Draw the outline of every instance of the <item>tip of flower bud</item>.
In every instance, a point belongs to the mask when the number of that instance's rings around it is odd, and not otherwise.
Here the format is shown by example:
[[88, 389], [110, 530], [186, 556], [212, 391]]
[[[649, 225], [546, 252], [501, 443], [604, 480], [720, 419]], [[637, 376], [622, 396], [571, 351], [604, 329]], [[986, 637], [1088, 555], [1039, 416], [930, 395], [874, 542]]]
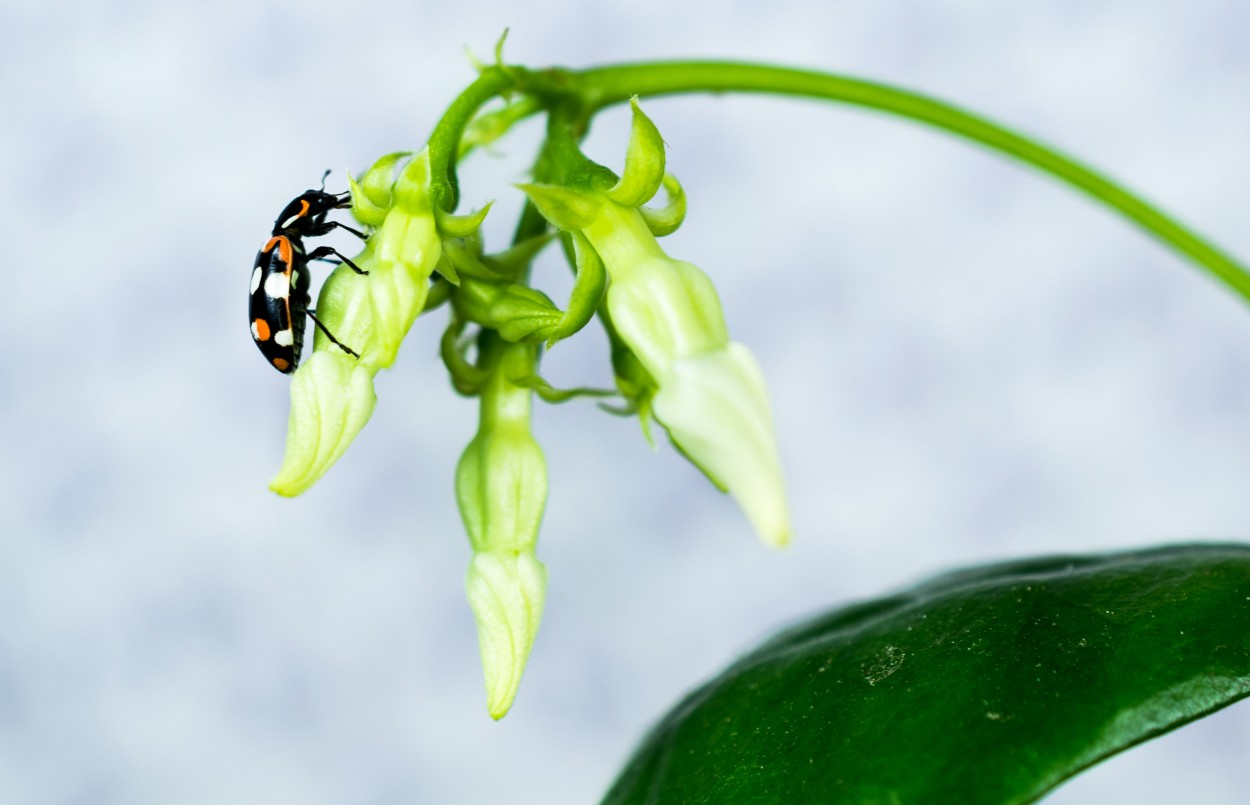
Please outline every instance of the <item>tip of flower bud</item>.
[[270, 490], [284, 496], [296, 496], [310, 488], [340, 457], [371, 416], [376, 400], [373, 388], [373, 371], [359, 364], [356, 359], [339, 351], [316, 351], [293, 375], [291, 383], [291, 405], [285, 454], [282, 466], [270, 484]]
[[409, 156], [411, 152], [395, 152], [379, 158], [358, 180], [348, 172], [348, 177], [352, 199], [352, 214], [359, 221], [369, 226], [379, 226], [393, 202], [392, 191], [396, 163]]
[[466, 594], [476, 622], [487, 698], [487, 709], [493, 719], [498, 720], [505, 716], [514, 702], [541, 619], [545, 598], [547, 575], [546, 567], [531, 554], [477, 553], [472, 559], [466, 578]]
[[431, 170], [428, 146], [413, 157], [400, 173], [393, 186], [395, 204], [410, 213], [423, 213], [432, 210], [431, 191]]
[[791, 528], [778, 450], [764, 381], [755, 358], [745, 346], [731, 341], [726, 348], [676, 359], [653, 399], [654, 415], [692, 462], [731, 493], [763, 541], [774, 547], [784, 547], [791, 539]]

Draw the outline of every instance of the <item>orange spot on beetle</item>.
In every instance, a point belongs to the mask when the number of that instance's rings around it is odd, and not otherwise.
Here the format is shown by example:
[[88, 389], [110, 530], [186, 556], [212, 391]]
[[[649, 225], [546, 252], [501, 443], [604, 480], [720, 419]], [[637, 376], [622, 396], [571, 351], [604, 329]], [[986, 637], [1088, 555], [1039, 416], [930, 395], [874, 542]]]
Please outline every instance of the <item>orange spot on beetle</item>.
[[306, 200], [301, 200], [302, 207], [300, 211], [296, 217], [302, 217], [308, 214], [310, 207], [310, 203]]
[[253, 321], [253, 329], [257, 340], [263, 342], [269, 340], [271, 333], [268, 323], [263, 318], [258, 318]]
[[285, 372], [290, 365], [288, 361], [282, 358], [276, 357], [272, 359], [272, 365], [280, 371]]

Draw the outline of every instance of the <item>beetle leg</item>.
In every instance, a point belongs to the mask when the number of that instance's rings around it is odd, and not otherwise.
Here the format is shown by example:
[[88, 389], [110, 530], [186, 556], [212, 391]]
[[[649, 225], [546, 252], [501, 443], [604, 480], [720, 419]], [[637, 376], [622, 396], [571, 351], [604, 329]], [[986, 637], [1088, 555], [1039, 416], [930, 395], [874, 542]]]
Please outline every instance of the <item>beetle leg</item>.
[[336, 339], [335, 337], [316, 316], [313, 310], [310, 309], [305, 311], [316, 325], [326, 336], [331, 342], [347, 353], [359, 360], [360, 356], [357, 352], [346, 346]]
[[355, 235], [363, 240], [367, 240], [368, 236], [364, 233], [347, 225], [334, 221], [327, 221], [314, 228], [309, 232], [309, 236], [319, 236], [324, 235], [336, 228], [345, 230]]
[[354, 270], [357, 274], [366, 275], [369, 273], [358, 266], [351, 260], [343, 255], [332, 247], [328, 246], [321, 246], [308, 253], [305, 259], [312, 260], [318, 260], [328, 262], [333, 262], [325, 260], [326, 256], [332, 254], [339, 258], [341, 262], [346, 264]]

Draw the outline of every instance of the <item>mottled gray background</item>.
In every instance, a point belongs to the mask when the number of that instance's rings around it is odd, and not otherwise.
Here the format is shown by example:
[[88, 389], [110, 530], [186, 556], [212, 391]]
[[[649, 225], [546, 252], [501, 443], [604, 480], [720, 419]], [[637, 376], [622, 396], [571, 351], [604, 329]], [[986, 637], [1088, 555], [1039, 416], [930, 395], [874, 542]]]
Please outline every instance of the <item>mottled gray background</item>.
[[[686, 688], [779, 625], [818, 608], [884, 592], [953, 565], [1043, 552], [1104, 550], [1191, 537], [1250, 539], [1250, 313], [1242, 303], [1124, 222], [1037, 174], [941, 135], [855, 109], [748, 98], [665, 100], [646, 105], [671, 146], [670, 165], [687, 186], [692, 210], [669, 250], [706, 268], [721, 288], [732, 332], [757, 352], [771, 383], [797, 532], [792, 550], [773, 553], [756, 542], [737, 510], [667, 449], [652, 455], [632, 421], [608, 418], [586, 403], [539, 411], [535, 427], [551, 463], [552, 491], [540, 549], [552, 578], [546, 618], [514, 711], [500, 724], [486, 718], [473, 625], [460, 588], [468, 554], [450, 492], [452, 467], [474, 427], [475, 407], [452, 394], [433, 352], [444, 314], [419, 322], [393, 371], [378, 377], [378, 413], [343, 460], [303, 499], [280, 500], [265, 489], [281, 458], [288, 386], [255, 352], [243, 319], [250, 261], [281, 206], [331, 167], [360, 169], [386, 151], [420, 146], [442, 108], [471, 77], [461, 46], [486, 56], [504, 25], [512, 61], [573, 64], [677, 56], [729, 56], [781, 61], [895, 81], [961, 103], [1040, 136], [1131, 184], [1234, 252], [1249, 257], [1250, 9], [1237, 0], [976, 2], [465, 3], [401, 2], [12, 2], [0, 9], [0, 213], [5, 261], [0, 327], [0, 802], [61, 804], [593, 802], [646, 726]], [[1234, 803], [1250, 799], [1250, 711], [1243, 705], [1131, 753], [1063, 788], [1055, 803]], [[477, 157], [463, 172], [466, 203], [500, 199], [487, 228], [496, 244], [508, 235], [534, 127], [527, 126], [499, 158]], [[603, 340], [594, 329], [555, 350], [545, 366], [557, 383], [607, 383]], [[589, 144], [592, 155], [618, 165], [628, 117], [604, 116]], [[559, 299], [566, 270], [551, 262], [537, 276]]]

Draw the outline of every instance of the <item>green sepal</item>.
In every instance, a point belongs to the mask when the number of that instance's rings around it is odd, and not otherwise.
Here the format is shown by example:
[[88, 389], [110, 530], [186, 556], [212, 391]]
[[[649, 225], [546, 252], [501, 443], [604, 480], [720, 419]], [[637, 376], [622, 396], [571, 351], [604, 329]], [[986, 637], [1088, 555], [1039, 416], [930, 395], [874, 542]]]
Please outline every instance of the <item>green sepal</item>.
[[602, 261], [589, 242], [580, 232], [573, 232], [570, 238], [577, 274], [567, 307], [558, 324], [546, 342], [549, 347], [581, 330], [590, 320], [599, 308], [607, 288], [607, 275]]
[[600, 408], [611, 415], [628, 416], [637, 415], [644, 438], [653, 450], [657, 449], [651, 427], [652, 413], [652, 401], [659, 388], [654, 379], [631, 349], [620, 338], [606, 304], [598, 312], [610, 344], [610, 358], [616, 385], [627, 405], [621, 408], [599, 404]]
[[480, 256], [480, 262], [498, 276], [513, 279], [524, 277], [537, 256], [555, 237], [554, 232], [547, 232], [523, 240], [504, 251]]
[[467, 238], [476, 235], [494, 202], [492, 201], [486, 203], [481, 209], [466, 215], [458, 215], [435, 208], [435, 216], [440, 234], [445, 238]]
[[454, 258], [448, 252], [447, 244], [451, 242], [445, 240], [442, 253], [434, 268], [434, 272], [445, 280], [451, 286], [457, 287], [461, 284], [458, 272]]
[[625, 418], [632, 418], [638, 414], [638, 408], [631, 402], [627, 402], [620, 405], [615, 405], [607, 403], [598, 403], [597, 406], [601, 411], [610, 415]]
[[677, 230], [684, 221], [687, 210], [687, 203], [684, 190], [676, 178], [670, 173], [665, 173], [662, 184], [668, 197], [668, 204], [662, 208], [640, 207], [639, 212], [647, 226], [654, 236], [661, 237], [671, 234]]
[[521, 284], [493, 282], [471, 278], [466, 275], [452, 298], [452, 303], [461, 317], [498, 332], [501, 338], [511, 343], [540, 343], [548, 338], [561, 320], [562, 313], [544, 293]]
[[578, 387], [567, 389], [556, 388], [540, 376], [535, 374], [508, 378], [509, 382], [517, 386], [529, 389], [546, 402], [554, 404], [559, 404], [573, 399], [586, 397], [598, 398], [619, 396], [619, 392], [611, 389], [599, 389], [588, 387]]
[[558, 185], [529, 183], [515, 185], [525, 193], [545, 218], [560, 229], [569, 230], [580, 230], [595, 221], [604, 201], [587, 194]]
[[631, 133], [627, 149], [624, 171], [616, 185], [604, 191], [608, 198], [623, 206], [638, 207], [653, 197], [661, 185], [665, 172], [665, 148], [663, 139], [652, 121], [644, 115], [635, 97], [630, 100], [632, 113]]
[[507, 70], [503, 57], [503, 52], [506, 41], [510, 31], [509, 27], [505, 27], [499, 38], [496, 42], [494, 49], [495, 66], [502, 70]]
[[652, 414], [652, 401], [659, 388], [653, 378], [631, 350], [619, 339], [614, 330], [609, 330], [611, 346], [611, 360], [617, 386], [624, 398], [629, 401], [633, 412], [638, 415], [643, 434], [648, 444], [653, 449], [657, 448], [651, 428]]
[[531, 96], [523, 96], [498, 108], [480, 113], [470, 122], [461, 138], [458, 157], [463, 158], [476, 148], [488, 146], [500, 139], [516, 123], [540, 111], [542, 107], [539, 101]]
[[502, 70], [505, 66], [502, 60], [503, 48], [509, 33], [509, 28], [505, 27], [499, 38], [497, 39], [492, 51], [494, 59], [493, 64], [488, 64], [479, 59], [466, 43], [463, 47], [464, 53], [474, 70], [481, 73], [493, 67], [496, 67]]
[[[431, 281], [424, 305], [421, 312], [423, 314], [439, 307], [443, 304], [447, 302], [452, 291], [453, 285], [447, 281]], [[441, 276], [432, 278], [434, 280], [440, 280]]]
[[[444, 240], [444, 252], [452, 264], [451, 269], [457, 274], [488, 281], [510, 280], [516, 278], [511, 272], [499, 269], [483, 258], [477, 238]], [[458, 278], [455, 284], [460, 284]]]
[[370, 227], [380, 226], [393, 202], [393, 187], [395, 179], [395, 167], [398, 162], [412, 155], [407, 150], [385, 155], [377, 160], [358, 180], [348, 171], [348, 179], [352, 200], [351, 213], [358, 221]]
[[469, 342], [460, 338], [465, 326], [465, 321], [453, 317], [440, 341], [440, 355], [449, 373], [454, 390], [464, 396], [476, 396], [490, 379], [490, 373], [475, 366], [466, 358], [465, 353]]

